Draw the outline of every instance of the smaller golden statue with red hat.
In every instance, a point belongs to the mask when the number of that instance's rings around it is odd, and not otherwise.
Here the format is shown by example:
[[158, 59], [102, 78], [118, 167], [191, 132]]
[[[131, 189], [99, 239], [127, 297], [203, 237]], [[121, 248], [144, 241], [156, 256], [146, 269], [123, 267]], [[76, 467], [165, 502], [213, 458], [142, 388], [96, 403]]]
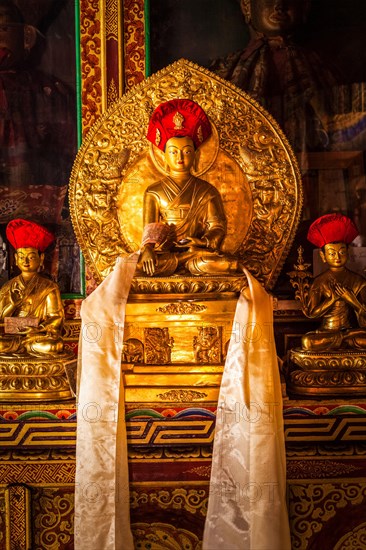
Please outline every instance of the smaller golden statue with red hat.
[[[366, 349], [366, 279], [360, 275], [349, 270], [346, 266], [348, 258], [348, 245], [357, 237], [359, 233], [352, 220], [341, 214], [329, 214], [318, 219], [309, 227], [308, 240], [317, 247], [321, 248], [320, 255], [323, 262], [328, 264], [329, 268], [315, 279], [310, 290], [308, 302], [304, 306], [304, 313], [311, 318], [322, 318], [321, 327], [316, 331], [306, 334], [302, 340], [303, 348], [309, 350], [322, 350], [337, 349], [345, 347]], [[354, 312], [359, 327], [352, 327], [352, 312]]]
[[328, 265], [328, 269], [319, 275], [309, 284], [307, 269], [308, 265], [301, 262], [295, 267], [296, 271], [290, 273], [291, 281], [296, 290], [296, 298], [300, 300], [303, 312], [308, 318], [321, 320], [321, 327], [302, 336], [302, 348], [290, 351], [290, 361], [301, 369], [291, 372], [291, 384], [298, 393], [346, 393], [356, 391], [366, 393], [366, 279], [361, 275], [349, 270], [346, 266], [348, 259], [348, 247], [359, 234], [358, 229], [350, 218], [339, 213], [323, 215], [313, 222], [308, 231], [308, 240], [319, 249], [322, 261]]
[[220, 193], [212, 184], [193, 175], [191, 171], [195, 161], [196, 151], [211, 134], [212, 130], [208, 117], [198, 104], [188, 99], [176, 99], [160, 104], [155, 110], [151, 117], [146, 138], [156, 147], [164, 152], [165, 170], [166, 175], [163, 179], [148, 187], [144, 196], [144, 228], [142, 242], [142, 252], [137, 270], [148, 276], [158, 275], [167, 276], [183, 270], [194, 275], [209, 274], [233, 273], [238, 271], [238, 262], [235, 257], [222, 253], [221, 245], [226, 234], [226, 218]]
[[3, 285], [0, 291], [0, 310], [1, 320], [5, 326], [5, 333], [0, 338], [0, 354], [4, 355], [23, 354], [42, 356], [49, 355], [53, 356], [63, 352], [63, 342], [61, 334], [64, 318], [64, 312], [59, 289], [56, 283], [42, 276], [39, 272], [42, 268], [44, 260], [44, 252], [53, 241], [54, 237], [47, 229], [33, 222], [21, 219], [14, 219], [8, 225], [6, 231], [7, 238], [16, 251], [15, 256], [16, 264], [22, 273]]

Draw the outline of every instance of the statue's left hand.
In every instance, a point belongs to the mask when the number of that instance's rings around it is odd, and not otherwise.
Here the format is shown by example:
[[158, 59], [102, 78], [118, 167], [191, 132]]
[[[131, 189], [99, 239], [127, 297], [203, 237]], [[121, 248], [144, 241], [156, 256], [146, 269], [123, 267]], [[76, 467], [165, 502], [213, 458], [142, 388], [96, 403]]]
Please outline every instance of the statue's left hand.
[[201, 248], [207, 248], [207, 241], [205, 240], [193, 237], [188, 237], [186, 238], [181, 240], [176, 243], [176, 247], [179, 248], [185, 248], [195, 246]]
[[336, 295], [354, 304], [355, 296], [354, 292], [348, 289], [348, 288], [337, 282], [335, 282], [334, 286], [333, 284], [333, 289]]
[[22, 333], [24, 337], [24, 341], [30, 342], [31, 341], [35, 339], [40, 333], [44, 332], [44, 329], [39, 327], [26, 327], [22, 329]]

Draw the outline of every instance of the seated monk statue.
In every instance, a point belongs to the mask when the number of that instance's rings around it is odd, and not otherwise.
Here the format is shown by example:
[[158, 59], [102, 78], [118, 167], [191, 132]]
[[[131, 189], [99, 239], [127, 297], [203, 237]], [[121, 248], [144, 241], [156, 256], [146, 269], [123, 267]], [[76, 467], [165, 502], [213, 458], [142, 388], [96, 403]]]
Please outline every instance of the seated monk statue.
[[158, 106], [153, 113], [148, 128], [147, 139], [164, 152], [165, 170], [166, 176], [161, 180], [148, 187], [145, 193], [143, 212], [144, 226], [141, 255], [136, 272], [150, 276], [157, 275], [168, 276], [178, 271], [185, 270], [194, 275], [232, 273], [238, 271], [238, 262], [236, 257], [221, 253], [220, 248], [226, 233], [226, 219], [221, 196], [217, 189], [206, 181], [194, 176], [191, 172], [195, 159], [196, 150], [212, 134], [211, 126], [207, 116], [198, 104], [188, 99], [174, 99]]
[[311, 318], [322, 318], [322, 323], [318, 330], [305, 334], [302, 339], [302, 346], [304, 350], [314, 351], [335, 350], [346, 347], [351, 348], [366, 349], [366, 279], [360, 275], [349, 270], [345, 266], [348, 259], [348, 245], [357, 237], [359, 233], [352, 220], [339, 213], [324, 215], [313, 222], [308, 231], [308, 240], [320, 249], [321, 260], [328, 264], [329, 268], [315, 278], [309, 292], [308, 300], [304, 308], [304, 313]]
[[21, 353], [28, 353], [34, 355], [53, 355], [63, 351], [63, 344], [61, 333], [64, 317], [64, 312], [60, 294], [57, 284], [41, 275], [39, 271], [43, 266], [45, 249], [53, 242], [54, 236], [45, 228], [33, 222], [21, 219], [14, 219], [8, 225], [6, 231], [7, 238], [16, 251], [15, 256], [16, 264], [21, 273], [3, 285], [0, 291], [0, 313], [2, 322], [9, 317], [24, 318], [19, 324], [18, 332], [11, 334], [7, 333], [0, 336], [0, 353], [4, 354]]

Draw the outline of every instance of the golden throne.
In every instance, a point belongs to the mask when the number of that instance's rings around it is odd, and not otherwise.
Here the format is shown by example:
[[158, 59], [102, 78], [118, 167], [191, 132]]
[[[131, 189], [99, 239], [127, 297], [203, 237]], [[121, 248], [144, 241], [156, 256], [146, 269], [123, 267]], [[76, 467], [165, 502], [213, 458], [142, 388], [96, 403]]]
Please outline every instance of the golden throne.
[[[146, 139], [146, 131], [151, 113], [160, 103], [176, 98], [192, 99], [204, 109], [213, 127], [213, 134], [200, 148], [200, 156], [193, 173], [214, 185], [221, 194], [228, 226], [222, 250], [237, 257], [258, 280], [269, 290], [273, 287], [293, 240], [300, 213], [302, 198], [300, 179], [295, 158], [285, 138], [272, 118], [249, 96], [205, 69], [184, 60], [180, 60], [141, 83], [115, 103], [96, 123], [87, 136], [76, 158], [70, 182], [70, 205], [75, 232], [91, 274], [97, 285], [111, 272], [118, 256], [125, 256], [139, 249], [143, 228], [143, 193], [148, 186], [161, 178], [162, 160]], [[206, 402], [216, 403], [228, 342], [233, 329], [232, 322], [238, 294], [246, 285], [245, 275], [239, 274], [200, 276], [176, 274], [166, 277], [134, 277], [127, 306], [123, 358], [126, 381], [126, 402], [143, 405]]]

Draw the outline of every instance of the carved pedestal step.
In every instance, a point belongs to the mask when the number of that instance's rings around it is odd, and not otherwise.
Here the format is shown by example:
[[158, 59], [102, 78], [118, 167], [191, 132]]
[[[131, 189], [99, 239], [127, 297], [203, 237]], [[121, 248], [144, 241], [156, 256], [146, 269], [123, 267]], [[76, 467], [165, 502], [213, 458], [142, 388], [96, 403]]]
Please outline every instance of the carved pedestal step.
[[[133, 300], [127, 304], [127, 314], [124, 335], [123, 362], [135, 365], [167, 365], [171, 366], [194, 365], [219, 365], [224, 363], [228, 345], [231, 336], [233, 319], [239, 293], [231, 292], [226, 292], [226, 286], [223, 292], [212, 292], [209, 296], [200, 294], [166, 294], [162, 297], [150, 295], [137, 297], [132, 295]], [[241, 277], [225, 282], [240, 284], [242, 288], [245, 283], [245, 278]], [[196, 281], [196, 285], [203, 283], [201, 279]], [[213, 289], [215, 281], [211, 281]]]
[[[123, 368], [125, 372], [125, 398], [127, 404], [131, 403], [150, 408], [155, 404], [163, 403], [173, 407], [177, 404], [190, 403], [201, 407], [203, 403], [213, 403], [217, 402], [222, 373], [229, 342], [233, 330], [238, 331], [237, 338], [241, 337], [239, 328], [232, 325], [238, 298], [238, 292], [227, 292], [234, 284], [241, 288], [245, 285], [245, 277], [210, 279], [210, 288], [208, 279], [199, 278], [194, 282], [198, 290], [204, 282], [206, 293], [194, 292], [190, 281], [171, 278], [170, 284], [179, 284], [179, 294], [173, 293], [154, 296], [154, 293], [143, 295], [132, 294], [127, 304], [123, 351]], [[163, 282], [150, 280], [147, 289], [152, 290], [151, 286]]]
[[64, 400], [72, 397], [68, 380], [65, 371], [65, 365], [76, 359], [73, 353], [63, 353], [56, 357], [54, 356], [36, 357], [28, 355], [7, 357], [3, 356], [0, 357], [0, 399], [9, 402]]
[[366, 395], [366, 353], [363, 351], [358, 351], [345, 349], [328, 352], [317, 352], [294, 349], [289, 352], [289, 365], [287, 377], [287, 387], [289, 392], [300, 395], [324, 396], [339, 395]]

